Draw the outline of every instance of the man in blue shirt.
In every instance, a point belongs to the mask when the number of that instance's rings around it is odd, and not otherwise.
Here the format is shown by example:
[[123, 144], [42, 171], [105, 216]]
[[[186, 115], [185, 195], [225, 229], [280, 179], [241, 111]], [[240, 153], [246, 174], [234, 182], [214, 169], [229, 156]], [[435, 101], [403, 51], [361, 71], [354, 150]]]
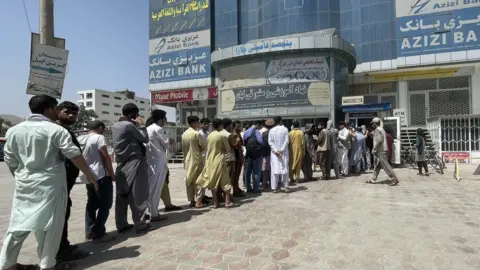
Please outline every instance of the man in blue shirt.
[[[246, 149], [246, 162], [244, 184], [248, 192], [260, 193], [260, 180], [262, 171], [263, 151], [263, 139], [261, 135], [260, 130], [262, 125], [262, 121], [256, 121], [250, 128], [245, 131], [242, 138]], [[253, 188], [252, 190], [251, 183], [251, 179], [252, 171], [254, 176]]]

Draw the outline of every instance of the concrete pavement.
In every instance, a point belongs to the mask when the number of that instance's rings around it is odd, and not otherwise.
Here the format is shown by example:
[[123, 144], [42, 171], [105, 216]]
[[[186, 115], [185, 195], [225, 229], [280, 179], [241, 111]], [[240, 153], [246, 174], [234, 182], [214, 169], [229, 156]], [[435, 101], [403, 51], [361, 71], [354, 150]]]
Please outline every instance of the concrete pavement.
[[[80, 244], [81, 248], [95, 253], [87, 259], [77, 262], [77, 269], [370, 269], [480, 269], [480, 198], [480, 181], [471, 176], [469, 180], [457, 182], [452, 177], [453, 172], [450, 167], [443, 176], [434, 174], [428, 178], [417, 176], [415, 171], [407, 169], [396, 169], [401, 183], [395, 188], [381, 183], [374, 185], [364, 184], [370, 175], [365, 175], [339, 180], [314, 182], [298, 185], [292, 194], [278, 194], [266, 193], [256, 197], [246, 197], [239, 208], [231, 209], [218, 209], [186, 210], [175, 213], [168, 213], [168, 220], [160, 224], [160, 228], [144, 236], [136, 237], [132, 234], [121, 236], [115, 242], [102, 244], [84, 243], [84, 211], [86, 196], [85, 187], [79, 184], [74, 187], [72, 198], [73, 208], [69, 224], [70, 241]], [[4, 234], [8, 225], [13, 187], [13, 180], [4, 164], [0, 164], [0, 232]], [[170, 190], [174, 204], [186, 206], [186, 196], [183, 182], [184, 172], [181, 165], [171, 164]], [[19, 261], [23, 263], [37, 263], [35, 239], [31, 235], [25, 243]], [[114, 231], [114, 214], [112, 209], [107, 230]], [[387, 179], [383, 171], [378, 180]]]

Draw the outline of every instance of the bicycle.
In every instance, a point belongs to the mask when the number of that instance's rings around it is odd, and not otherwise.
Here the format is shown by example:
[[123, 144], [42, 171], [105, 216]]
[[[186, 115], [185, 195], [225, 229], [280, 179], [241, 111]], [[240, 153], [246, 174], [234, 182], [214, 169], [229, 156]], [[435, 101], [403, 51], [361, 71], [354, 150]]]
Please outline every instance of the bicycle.
[[407, 164], [413, 169], [417, 169], [417, 164], [415, 161], [415, 153], [410, 147], [410, 149], [403, 147], [402, 146], [401, 155], [401, 160], [402, 164]]
[[434, 169], [441, 174], [445, 174], [444, 173], [443, 169], [446, 168], [443, 160], [438, 153], [434, 146], [432, 146], [427, 149], [426, 152], [426, 160], [429, 165]]

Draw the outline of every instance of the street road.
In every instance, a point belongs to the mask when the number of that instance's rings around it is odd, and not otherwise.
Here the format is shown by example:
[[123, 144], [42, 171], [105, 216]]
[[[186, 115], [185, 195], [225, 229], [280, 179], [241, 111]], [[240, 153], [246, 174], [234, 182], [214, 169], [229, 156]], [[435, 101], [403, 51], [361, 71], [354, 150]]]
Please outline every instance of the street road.
[[[77, 269], [311, 269], [460, 269], [480, 269], [480, 198], [480, 181], [473, 179], [455, 182], [450, 167], [444, 176], [434, 174], [430, 178], [417, 176], [415, 171], [407, 169], [396, 169], [401, 184], [395, 188], [384, 184], [371, 185], [363, 183], [370, 175], [365, 175], [339, 180], [306, 183], [295, 187], [295, 192], [288, 194], [275, 194], [267, 193], [257, 197], [248, 197], [241, 201], [242, 205], [234, 209], [218, 209], [186, 210], [176, 213], [168, 213], [168, 220], [160, 224], [160, 228], [144, 236], [136, 237], [132, 234], [119, 236], [116, 242], [101, 244], [84, 243], [84, 210], [86, 198], [85, 186], [79, 184], [74, 187], [72, 196], [73, 210], [69, 225], [70, 241], [93, 253], [88, 259], [77, 262]], [[0, 232], [4, 234], [8, 225], [14, 182], [3, 162], [0, 166]], [[172, 178], [170, 182], [173, 202], [178, 205], [187, 205], [183, 181], [184, 173], [181, 165], [170, 165]], [[37, 263], [35, 239], [31, 235], [25, 243], [20, 259], [21, 263]], [[107, 230], [115, 234], [114, 213], [112, 208]], [[383, 180], [387, 177], [382, 173], [379, 180]]]

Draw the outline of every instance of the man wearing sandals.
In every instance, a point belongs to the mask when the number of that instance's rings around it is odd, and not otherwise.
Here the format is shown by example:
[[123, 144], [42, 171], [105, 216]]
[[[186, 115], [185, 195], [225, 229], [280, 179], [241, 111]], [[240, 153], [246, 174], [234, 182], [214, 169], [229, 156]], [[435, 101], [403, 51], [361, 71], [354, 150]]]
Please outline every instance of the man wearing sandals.
[[[67, 183], [65, 179], [67, 175], [64, 163], [64, 158], [70, 159], [74, 165], [81, 170], [92, 185], [98, 192], [97, 180], [84, 159], [80, 150], [73, 142], [71, 136], [67, 130], [54, 122], [58, 118], [57, 109], [58, 102], [55, 98], [44, 95], [32, 97], [28, 103], [32, 114], [23, 122], [9, 129], [6, 135], [6, 143], [4, 149], [4, 159], [16, 181], [12, 205], [10, 223], [4, 239], [0, 260], [0, 269], [54, 269], [57, 263], [56, 257], [61, 241], [68, 198]], [[17, 261], [22, 245], [30, 233], [34, 232], [38, 245], [37, 251], [40, 258], [40, 265], [18, 265]], [[56, 269], [63, 269], [58, 264]]]
[[[140, 116], [138, 107], [132, 103], [127, 103], [122, 109], [123, 116], [112, 127], [112, 140], [115, 155], [117, 159], [116, 176], [115, 220], [117, 229], [120, 234], [134, 228], [137, 234], [145, 233], [153, 229], [149, 223], [146, 223], [146, 212], [148, 204], [149, 196], [148, 167], [146, 159], [146, 149], [144, 145], [149, 142], [147, 131], [143, 120]], [[127, 218], [128, 206], [130, 206], [134, 225], [128, 223]]]
[[372, 179], [367, 181], [367, 183], [375, 184], [375, 182], [381, 169], [383, 169], [386, 173], [391, 179], [392, 181], [390, 185], [395, 187], [399, 182], [390, 164], [389, 164], [387, 155], [388, 149], [385, 130], [381, 126], [381, 122], [380, 118], [374, 118], [371, 123], [374, 130], [373, 147], [372, 153], [375, 157], [375, 164]]
[[227, 137], [220, 132], [223, 130], [223, 123], [221, 119], [214, 119], [212, 123], [214, 130], [207, 138], [207, 150], [205, 166], [202, 171], [196, 182], [199, 187], [197, 194], [196, 207], [199, 208], [203, 206], [202, 200], [205, 194], [205, 190], [208, 189], [212, 191], [213, 202], [213, 208], [219, 208], [219, 200], [217, 191], [220, 189], [225, 193], [225, 207], [228, 208], [235, 206], [231, 200], [231, 192], [232, 188], [231, 181], [227, 167], [227, 164], [225, 154], [230, 153], [231, 148]]

